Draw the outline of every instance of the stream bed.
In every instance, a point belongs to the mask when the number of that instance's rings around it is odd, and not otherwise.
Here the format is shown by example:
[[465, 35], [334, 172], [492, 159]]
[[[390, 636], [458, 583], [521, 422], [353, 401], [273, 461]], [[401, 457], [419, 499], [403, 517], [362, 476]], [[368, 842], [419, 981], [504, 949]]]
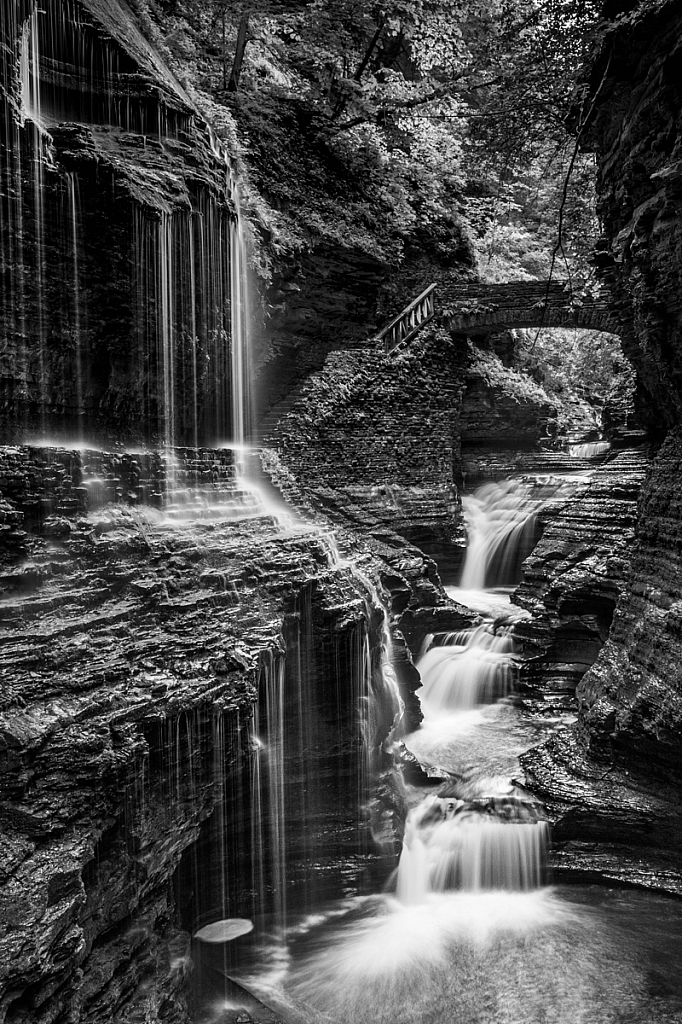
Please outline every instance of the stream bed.
[[[496, 586], [486, 586], [486, 565], [465, 569], [468, 587], [448, 592], [480, 615], [479, 623], [465, 630], [427, 637], [416, 663], [424, 683], [419, 691], [425, 721], [403, 741], [422, 763], [442, 768], [451, 779], [433, 791], [408, 786], [405, 833], [399, 865], [372, 892], [357, 892], [304, 913], [292, 908], [283, 930], [264, 924], [234, 941], [222, 944], [194, 943], [197, 1024], [243, 1021], [307, 1024], [637, 1024], [682, 1022], [682, 909], [678, 901], [642, 891], [583, 885], [553, 885], [549, 866], [551, 838], [543, 807], [519, 782], [519, 755], [576, 720], [570, 701], [550, 709], [546, 703], [518, 697], [519, 650], [513, 627], [526, 614], [512, 605], [504, 562], [515, 572], [520, 560], [509, 531], [527, 548], [534, 526], [520, 523], [508, 498], [517, 490], [508, 485], [492, 495], [503, 500], [504, 514], [491, 516], [503, 550], [479, 531], [473, 554], [493, 566]], [[486, 495], [468, 504], [479, 516]]]

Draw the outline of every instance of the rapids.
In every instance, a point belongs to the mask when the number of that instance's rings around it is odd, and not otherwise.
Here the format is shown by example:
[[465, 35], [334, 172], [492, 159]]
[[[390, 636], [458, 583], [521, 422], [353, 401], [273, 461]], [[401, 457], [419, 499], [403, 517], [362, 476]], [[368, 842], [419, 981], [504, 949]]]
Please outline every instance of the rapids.
[[[272, 921], [235, 942], [196, 948], [197, 1022], [233, 1021], [250, 1000], [251, 1019], [301, 1024], [535, 1024], [540, 1020], [563, 1024], [643, 1024], [651, 1020], [682, 1021], [682, 983], [674, 965], [682, 947], [682, 923], [672, 902], [645, 894], [552, 885], [549, 867], [550, 831], [541, 805], [516, 782], [519, 754], [572, 720], [571, 712], [537, 715], [530, 701], [515, 700], [523, 651], [513, 629], [526, 614], [510, 603], [510, 592], [530, 543], [544, 502], [559, 497], [563, 484], [510, 481], [484, 488], [466, 502], [471, 544], [461, 587], [450, 591], [459, 601], [465, 600], [479, 619], [468, 629], [426, 637], [418, 660], [424, 723], [403, 741], [422, 761], [450, 772], [451, 780], [425, 796], [423, 790], [407, 787], [408, 811], [399, 863], [380, 888], [374, 881], [306, 912], [291, 903], [283, 928]], [[475, 581], [501, 578], [507, 586], [475, 589]], [[249, 996], [225, 998], [225, 987], [235, 983]]]

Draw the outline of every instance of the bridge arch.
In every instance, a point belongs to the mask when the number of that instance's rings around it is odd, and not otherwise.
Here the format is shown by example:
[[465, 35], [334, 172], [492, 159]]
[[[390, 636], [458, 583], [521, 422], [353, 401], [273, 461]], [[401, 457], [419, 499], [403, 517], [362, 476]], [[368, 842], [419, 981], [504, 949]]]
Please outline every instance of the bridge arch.
[[508, 330], [523, 328], [561, 328], [578, 327], [616, 334], [622, 333], [622, 326], [603, 299], [568, 288], [564, 282], [552, 282], [533, 281], [498, 284], [471, 283], [447, 286], [439, 285], [439, 320], [453, 334], [483, 336]]

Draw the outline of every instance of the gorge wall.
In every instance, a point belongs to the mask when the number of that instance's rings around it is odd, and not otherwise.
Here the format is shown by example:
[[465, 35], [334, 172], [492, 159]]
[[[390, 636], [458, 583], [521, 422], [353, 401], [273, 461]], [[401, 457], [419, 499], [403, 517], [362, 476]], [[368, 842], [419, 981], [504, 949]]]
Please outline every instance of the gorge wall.
[[653, 428], [669, 427], [668, 435], [644, 483], [625, 589], [617, 605], [612, 631], [599, 657], [578, 687], [578, 723], [572, 733], [524, 756], [527, 778], [546, 800], [555, 819], [559, 856], [567, 867], [612, 878], [682, 891], [677, 851], [682, 806], [679, 775], [682, 714], [678, 665], [682, 654], [678, 624], [680, 601], [680, 444], [681, 274], [679, 201], [682, 161], [679, 55], [682, 23], [678, 4], [644, 2], [631, 9], [609, 4], [611, 21], [603, 36], [589, 83], [594, 110], [586, 136], [598, 159], [599, 211], [607, 231], [599, 255], [604, 279], [620, 317], [634, 326], [622, 341], [640, 376], [640, 402]]
[[226, 154], [177, 81], [159, 59], [123, 4], [53, 0], [39, 7], [30, 0], [18, 4], [3, 2], [1, 53], [3, 142], [8, 157], [2, 167], [2, 239], [0, 321], [3, 334], [0, 417], [5, 434], [14, 440], [57, 432], [100, 439], [152, 437], [190, 441], [230, 436], [230, 341], [239, 312], [230, 306], [230, 277], [239, 259], [234, 191]]
[[[320, 877], [326, 884], [352, 861], [359, 878], [375, 853], [367, 819], [357, 815], [358, 765], [368, 766], [359, 787], [369, 787], [369, 767], [398, 710], [381, 669], [382, 612], [350, 570], [336, 566], [319, 531], [284, 541], [270, 519], [188, 523], [173, 529], [125, 506], [107, 506], [97, 518], [74, 512], [55, 529], [46, 523], [17, 537], [23, 516], [16, 503], [4, 501], [4, 521], [23, 545], [23, 560], [5, 555], [1, 576], [3, 631], [3, 694], [0, 714], [2, 862], [1, 912], [2, 1020], [13, 1021], [186, 1020], [189, 935], [208, 918], [273, 914], [283, 894], [272, 846], [286, 841], [287, 897], [304, 903], [310, 856], [326, 866]], [[370, 696], [374, 717], [365, 747], [358, 715]], [[296, 848], [283, 834], [303, 814], [307, 825], [290, 831], [306, 837], [306, 849]], [[267, 744], [268, 767], [259, 769], [259, 739]], [[251, 844], [255, 828], [267, 838], [261, 846]], [[338, 808], [336, 836], [327, 811]], [[285, 804], [282, 773], [288, 776]]]

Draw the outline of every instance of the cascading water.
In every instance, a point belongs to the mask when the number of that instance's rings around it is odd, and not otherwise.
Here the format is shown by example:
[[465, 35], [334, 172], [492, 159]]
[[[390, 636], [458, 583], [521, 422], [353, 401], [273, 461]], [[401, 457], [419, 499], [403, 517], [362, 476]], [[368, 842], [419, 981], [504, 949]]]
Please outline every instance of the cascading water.
[[590, 459], [607, 454], [612, 448], [610, 441], [594, 441], [592, 442], [586, 442], [569, 444], [568, 451], [570, 455], [577, 458]]
[[[528, 891], [544, 885], [548, 830], [537, 806], [513, 791], [505, 780], [476, 782], [475, 774], [467, 786], [441, 797], [429, 797], [410, 812], [398, 874], [398, 897], [410, 903], [432, 892], [451, 889]], [[464, 630], [428, 638], [417, 664], [423, 683], [420, 693], [426, 729], [456, 730], [480, 706], [490, 706], [513, 693], [518, 683], [518, 654], [513, 623], [523, 614], [503, 601], [492, 618]], [[459, 594], [469, 595], [485, 586], [517, 583], [521, 565], [537, 538], [537, 514], [545, 502], [556, 495], [559, 485], [510, 480], [482, 486], [475, 495], [463, 498], [469, 541]]]
[[409, 814], [397, 879], [397, 895], [402, 902], [409, 903], [426, 899], [428, 893], [455, 890], [478, 892], [490, 890], [527, 891], [537, 889], [547, 882], [548, 827], [539, 804], [494, 781], [490, 791], [480, 784], [461, 788], [462, 797], [430, 796]]
[[556, 494], [557, 484], [542, 485], [516, 480], [507, 480], [500, 483], [486, 483], [472, 495], [463, 496], [462, 505], [469, 538], [461, 584], [462, 590], [480, 590], [486, 587], [507, 585], [517, 582], [521, 564], [538, 541], [537, 514], [544, 503]]
[[421, 695], [422, 706], [426, 715], [473, 708], [480, 704], [490, 703], [513, 692], [517, 676], [513, 639], [506, 631], [501, 634], [494, 633], [488, 625], [481, 626], [445, 635], [441, 643], [432, 645], [417, 662], [423, 684]]
[[[288, 931], [288, 955], [266, 970], [267, 952], [261, 947], [255, 968], [247, 951], [235, 970], [241, 981], [272, 1006], [281, 1007], [296, 1020], [317, 1021], [320, 1014], [335, 1022], [449, 1020], [439, 1012], [424, 1015], [418, 994], [424, 985], [429, 999], [441, 999], [446, 986], [439, 979], [440, 995], [435, 995], [434, 977], [456, 948], [503, 933], [526, 934], [572, 916], [555, 904], [546, 887], [548, 828], [541, 809], [532, 798], [499, 775], [489, 777], [483, 769], [414, 805], [407, 818], [403, 848], [394, 882], [395, 895], [352, 900], [309, 917]], [[496, 610], [477, 626], [428, 638], [418, 664], [424, 684], [421, 693], [425, 722], [423, 730], [405, 740], [424, 762], [428, 759], [416, 739], [436, 728], [440, 745], [454, 731], [457, 738], [461, 721], [479, 723], [466, 717], [510, 708], [499, 700], [516, 689], [518, 650], [513, 631], [515, 615], [508, 603], [498, 596]], [[328, 541], [329, 561], [337, 569], [347, 565], [331, 536]], [[350, 567], [377, 605], [378, 596], [356, 565]], [[390, 634], [385, 630], [386, 648], [390, 648]]]

